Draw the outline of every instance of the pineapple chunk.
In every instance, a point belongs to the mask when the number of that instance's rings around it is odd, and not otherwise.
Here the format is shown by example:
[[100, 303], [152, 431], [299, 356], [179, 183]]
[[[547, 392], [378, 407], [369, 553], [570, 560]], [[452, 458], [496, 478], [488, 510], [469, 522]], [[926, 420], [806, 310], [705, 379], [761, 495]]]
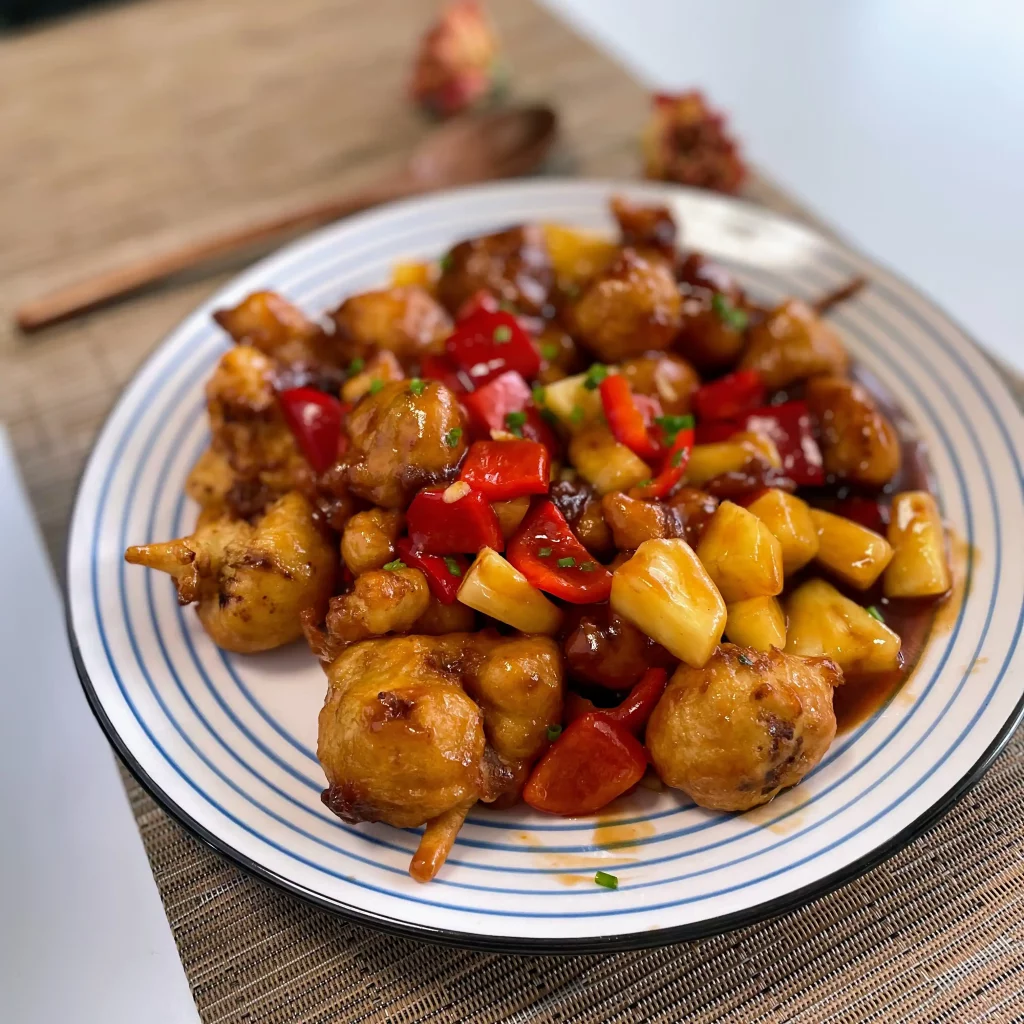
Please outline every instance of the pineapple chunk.
[[824, 580], [814, 579], [803, 584], [790, 595], [786, 605], [788, 618], [787, 653], [805, 656], [826, 656], [832, 658], [845, 673], [864, 673], [891, 670], [899, 667], [901, 638], [862, 607], [846, 597]]
[[776, 469], [782, 469], [782, 459], [774, 441], [766, 434], [749, 431], [733, 434], [728, 440], [732, 443], [739, 443], [748, 442], [761, 457], [772, 467]]
[[707, 524], [697, 547], [697, 554], [726, 602], [731, 603], [757, 597], [778, 595], [783, 587], [783, 577], [781, 545], [761, 520], [742, 507], [730, 501], [723, 501]]
[[755, 597], [727, 605], [727, 621], [725, 631], [727, 638], [737, 645], [767, 652], [773, 647], [783, 650], [786, 645], [786, 620], [781, 606], [776, 597]]
[[819, 548], [816, 557], [818, 563], [824, 566], [849, 585], [861, 590], [870, 588], [889, 563], [893, 554], [893, 549], [885, 539], [873, 531], [847, 518], [812, 508], [810, 514], [818, 536]]
[[946, 557], [944, 531], [938, 508], [933, 497], [926, 491], [911, 491], [898, 494], [893, 501], [888, 534], [894, 553], [883, 578], [884, 593], [888, 597], [916, 597], [939, 596], [951, 588], [951, 576]]
[[[573, 433], [600, 422], [603, 417], [603, 408], [598, 388], [586, 388], [587, 373], [580, 373], [545, 385], [544, 405]], [[617, 373], [619, 368], [612, 366], [607, 368], [609, 373]]]
[[392, 269], [392, 286], [397, 287], [411, 285], [417, 285], [432, 293], [439, 277], [439, 268], [437, 263], [413, 261], [402, 261], [395, 264]]
[[483, 547], [466, 573], [457, 595], [458, 602], [527, 633], [555, 634], [563, 619], [561, 611], [538, 590], [531, 585], [524, 576], [496, 551], [488, 547]]
[[710, 480], [725, 473], [739, 471], [753, 459], [763, 454], [762, 445], [765, 439], [759, 436], [755, 443], [748, 434], [737, 439], [733, 438], [727, 441], [693, 446], [684, 477], [687, 486], [698, 487]]
[[614, 491], [624, 491], [653, 476], [650, 467], [625, 445], [620, 444], [606, 427], [594, 426], [574, 435], [569, 442], [569, 457], [579, 473], [602, 495]]
[[511, 499], [492, 502], [491, 506], [497, 516], [502, 534], [506, 542], [517, 531], [530, 506], [530, 499], [527, 495]]
[[606, 236], [593, 232], [552, 224], [546, 224], [542, 227], [553, 268], [560, 284], [564, 287], [578, 285], [588, 280], [608, 267], [618, 252], [616, 244]]
[[762, 520], [781, 545], [784, 575], [788, 576], [798, 571], [817, 554], [819, 547], [818, 535], [807, 504], [800, 499], [779, 489], [770, 489], [746, 507], [749, 511]]
[[651, 539], [642, 543], [633, 556], [615, 570], [610, 595], [611, 608], [668, 650], [676, 657], [694, 667], [703, 667], [719, 642], [726, 622], [726, 605], [693, 550], [682, 539]]

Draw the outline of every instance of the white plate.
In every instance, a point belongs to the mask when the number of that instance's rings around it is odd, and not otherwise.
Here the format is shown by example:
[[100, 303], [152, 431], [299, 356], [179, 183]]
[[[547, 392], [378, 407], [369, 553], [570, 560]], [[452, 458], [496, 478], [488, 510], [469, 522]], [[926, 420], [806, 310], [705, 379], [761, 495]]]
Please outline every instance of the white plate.
[[[1018, 642], [1024, 604], [1022, 423], [1014, 402], [983, 356], [946, 316], [891, 274], [807, 229], [743, 203], [665, 186], [541, 180], [489, 186], [398, 204], [328, 227], [254, 266], [196, 311], [158, 349], [125, 392], [98, 440], [81, 483], [71, 530], [68, 573], [70, 622], [80, 673], [93, 707], [120, 755], [171, 813], [232, 860], [280, 886], [359, 921], [434, 940], [494, 949], [552, 951], [641, 947], [720, 931], [789, 909], [846, 881], [898, 849], [935, 820], [987, 767], [1021, 717], [1024, 674]], [[319, 802], [324, 779], [315, 757], [316, 717], [326, 689], [322, 670], [302, 646], [255, 657], [226, 655], [205, 638], [191, 609], [179, 609], [169, 579], [123, 563], [125, 546], [189, 533], [196, 512], [182, 495], [186, 474], [207, 441], [203, 385], [228, 342], [209, 314], [259, 288], [273, 288], [317, 316], [350, 294], [384, 283], [398, 258], [435, 257], [458, 239], [524, 221], [552, 221], [610, 230], [606, 199], [615, 190], [672, 204], [688, 244], [727, 262], [756, 297], [815, 296], [860, 272], [870, 276], [873, 286], [833, 316], [851, 351], [900, 401], [929, 445], [943, 514], [966, 545], [967, 597], [932, 638], [910, 681], [890, 704], [836, 742], [820, 766], [800, 786], [755, 812], [740, 816], [702, 811], [678, 794], [641, 790], [599, 821], [553, 819], [527, 809], [473, 812], [439, 878], [423, 887], [405, 873], [418, 834], [381, 825], [346, 826]], [[611, 892], [592, 883], [596, 868], [617, 874], [621, 887]], [[626, 848], [607, 848], [615, 837], [636, 840]]]

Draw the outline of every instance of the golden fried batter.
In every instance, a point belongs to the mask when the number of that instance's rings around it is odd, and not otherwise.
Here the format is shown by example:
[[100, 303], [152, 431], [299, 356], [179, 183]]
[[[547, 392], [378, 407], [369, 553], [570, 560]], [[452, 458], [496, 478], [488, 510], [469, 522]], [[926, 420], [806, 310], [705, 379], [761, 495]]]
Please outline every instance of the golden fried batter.
[[624, 360], [620, 366], [620, 372], [629, 383], [633, 392], [658, 398], [664, 414], [686, 414], [690, 412], [693, 393], [700, 387], [701, 381], [695, 369], [685, 360], [679, 356], [665, 353], [654, 353]]
[[424, 289], [414, 284], [367, 292], [347, 298], [332, 316], [346, 347], [355, 356], [366, 356], [377, 350], [392, 352], [403, 364], [418, 360], [423, 354], [441, 354], [444, 350], [444, 343], [452, 328], [452, 322], [444, 308]]
[[333, 361], [334, 347], [331, 340], [318, 325], [312, 322], [296, 307], [272, 291], [260, 291], [250, 295], [235, 307], [215, 312], [212, 317], [240, 345], [252, 346], [284, 363], [318, 364]]
[[354, 514], [345, 525], [341, 543], [341, 554], [347, 568], [355, 575], [381, 568], [396, 557], [394, 545], [404, 526], [404, 515], [398, 510], [387, 510], [375, 508]]
[[699, 805], [717, 810], [744, 811], [770, 800], [782, 789], [796, 784], [820, 761], [835, 735], [836, 721], [832, 705], [832, 688], [842, 682], [842, 672], [830, 658], [800, 658], [774, 649], [764, 652], [723, 643], [701, 669], [680, 665], [647, 725], [646, 741], [651, 760], [659, 776], [667, 785], [683, 790]]

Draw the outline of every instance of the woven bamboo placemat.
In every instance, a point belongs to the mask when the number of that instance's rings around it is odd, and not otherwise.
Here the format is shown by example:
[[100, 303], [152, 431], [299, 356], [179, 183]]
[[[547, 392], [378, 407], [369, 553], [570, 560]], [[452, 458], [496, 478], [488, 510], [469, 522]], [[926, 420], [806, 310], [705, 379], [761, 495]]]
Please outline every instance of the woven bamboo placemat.
[[[402, 88], [412, 47], [433, 9], [433, 0], [150, 0], [94, 13], [0, 43], [0, 420], [6, 422], [55, 563], [63, 565], [64, 536], [77, 474], [105, 413], [146, 354], [178, 320], [228, 277], [230, 269], [157, 291], [29, 340], [7, 326], [17, 302], [93, 269], [271, 211], [283, 200], [324, 195], [371, 178], [401, 156], [426, 129], [404, 103]], [[125, 783], [201, 1016], [212, 1022], [711, 1021], [754, 1022], [1024, 1020], [1024, 737], [1018, 735], [978, 786], [931, 832], [861, 879], [793, 914], [720, 937], [646, 953], [523, 959], [436, 948], [350, 925], [246, 876], [183, 831], [126, 775]], [[558, 171], [609, 177], [636, 175], [635, 133], [646, 112], [646, 96], [625, 73], [541, 9], [524, 0], [491, 3], [507, 49], [517, 96], [556, 101], [565, 123]], [[792, 215], [807, 215], [760, 179], [747, 195]]]

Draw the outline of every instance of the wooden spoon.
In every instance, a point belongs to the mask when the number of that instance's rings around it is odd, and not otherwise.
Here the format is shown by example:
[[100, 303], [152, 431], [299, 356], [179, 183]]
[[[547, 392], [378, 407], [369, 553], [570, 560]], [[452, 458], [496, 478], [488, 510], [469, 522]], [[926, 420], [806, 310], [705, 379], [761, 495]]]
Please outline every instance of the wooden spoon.
[[283, 233], [315, 227], [366, 208], [392, 200], [459, 185], [521, 175], [535, 169], [547, 154], [557, 133], [557, 116], [550, 107], [539, 105], [465, 116], [443, 125], [422, 142], [402, 169], [364, 189], [335, 199], [307, 204], [241, 229], [225, 232], [91, 277], [45, 295], [18, 308], [14, 318], [23, 332], [31, 332], [70, 318], [210, 260], [272, 240]]

